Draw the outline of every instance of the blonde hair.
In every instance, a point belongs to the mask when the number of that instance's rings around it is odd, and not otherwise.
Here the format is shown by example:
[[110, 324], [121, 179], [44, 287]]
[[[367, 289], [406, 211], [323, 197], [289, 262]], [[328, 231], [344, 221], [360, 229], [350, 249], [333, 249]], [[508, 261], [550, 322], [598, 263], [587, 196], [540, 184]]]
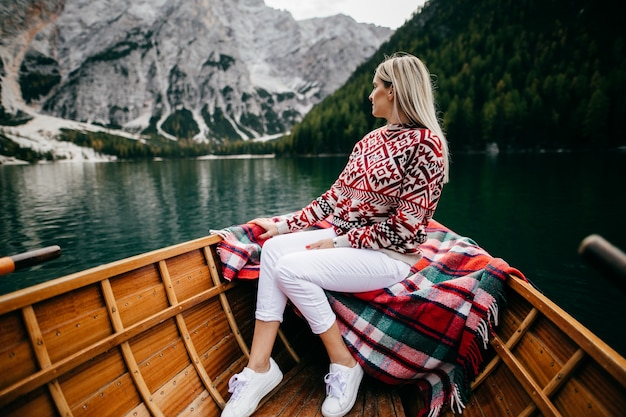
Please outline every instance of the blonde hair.
[[408, 118], [410, 124], [425, 127], [430, 130], [441, 140], [444, 163], [444, 183], [449, 181], [449, 153], [447, 141], [439, 122], [436, 112], [436, 106], [433, 93], [434, 83], [431, 79], [431, 75], [424, 63], [413, 55], [402, 53], [397, 53], [385, 59], [376, 69], [375, 74], [387, 87], [393, 86], [395, 93], [394, 107], [393, 111], [398, 120], [401, 113]]

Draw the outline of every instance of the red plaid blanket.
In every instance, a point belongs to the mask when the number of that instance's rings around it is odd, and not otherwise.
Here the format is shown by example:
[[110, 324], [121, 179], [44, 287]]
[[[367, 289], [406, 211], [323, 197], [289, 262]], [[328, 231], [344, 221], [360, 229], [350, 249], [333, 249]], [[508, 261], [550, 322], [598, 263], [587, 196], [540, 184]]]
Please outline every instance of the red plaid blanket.
[[[221, 260], [223, 274], [224, 278], [230, 281], [235, 278], [242, 279], [257, 279], [259, 274], [261, 248], [263, 244], [267, 239], [259, 239], [259, 235], [265, 231], [261, 227], [253, 224], [243, 224], [216, 231], [211, 232], [223, 235], [223, 241], [218, 244], [217, 250]], [[315, 229], [324, 228], [328, 228], [332, 226], [329, 220], [324, 220], [311, 227]], [[276, 222], [281, 216], [273, 218]]]
[[[411, 274], [403, 281], [391, 287], [372, 292], [352, 294], [328, 292], [328, 297], [335, 312], [346, 343], [368, 374], [386, 383], [395, 384], [416, 383], [424, 394], [425, 409], [420, 412], [420, 416], [437, 417], [445, 403], [450, 402], [452, 409], [461, 412], [468, 397], [470, 383], [478, 373], [493, 325], [497, 325], [498, 307], [505, 304], [504, 285], [509, 273], [524, 276], [501, 259], [492, 257], [471, 239], [458, 235], [432, 219], [427, 229], [428, 239], [421, 246], [423, 257], [411, 270]], [[258, 277], [258, 260], [262, 243], [255, 239], [263, 230], [250, 224], [228, 228], [234, 235], [221, 242], [218, 248], [223, 265], [224, 276], [228, 279], [238, 278], [251, 279]], [[319, 227], [329, 227], [326, 223]]]

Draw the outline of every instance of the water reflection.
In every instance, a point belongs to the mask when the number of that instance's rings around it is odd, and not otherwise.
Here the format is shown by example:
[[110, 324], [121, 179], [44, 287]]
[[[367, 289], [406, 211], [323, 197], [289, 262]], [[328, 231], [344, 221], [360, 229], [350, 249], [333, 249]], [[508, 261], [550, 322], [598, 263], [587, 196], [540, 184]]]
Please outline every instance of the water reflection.
[[59, 259], [25, 272], [18, 272], [0, 281], [0, 292], [5, 292], [133, 255], [206, 235], [211, 228], [219, 228], [244, 222], [255, 217], [273, 215], [298, 209], [329, 187], [344, 163], [343, 158], [309, 159], [294, 160], [250, 159], [245, 160], [163, 161], [93, 164], [60, 163], [26, 166], [0, 166], [0, 190], [2, 197], [0, 216], [0, 254], [9, 255], [51, 245], [61, 245], [63, 255]]

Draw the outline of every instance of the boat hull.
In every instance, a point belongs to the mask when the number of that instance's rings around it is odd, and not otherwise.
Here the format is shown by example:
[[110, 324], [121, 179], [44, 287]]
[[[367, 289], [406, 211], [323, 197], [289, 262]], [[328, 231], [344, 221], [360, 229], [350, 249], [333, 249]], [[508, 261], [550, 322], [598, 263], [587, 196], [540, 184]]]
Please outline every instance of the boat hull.
[[[228, 396], [228, 380], [246, 364], [254, 325], [256, 281], [224, 281], [217, 252], [218, 236], [209, 236], [64, 277], [0, 297], [0, 408], [3, 416], [219, 416]], [[466, 403], [464, 416], [540, 415], [587, 416], [617, 416], [626, 409], [626, 361], [603, 342], [525, 282], [511, 276], [508, 287], [509, 306], [503, 311], [497, 337], [493, 338], [485, 371], [475, 382], [472, 396]], [[285, 374], [282, 384], [263, 402], [255, 415], [279, 416], [316, 415], [324, 398], [322, 377], [328, 362], [322, 347], [301, 318], [289, 310], [272, 354]], [[367, 378], [351, 415], [418, 415], [420, 397], [413, 386], [392, 387]], [[452, 415], [452, 410], [443, 410], [444, 415]]]

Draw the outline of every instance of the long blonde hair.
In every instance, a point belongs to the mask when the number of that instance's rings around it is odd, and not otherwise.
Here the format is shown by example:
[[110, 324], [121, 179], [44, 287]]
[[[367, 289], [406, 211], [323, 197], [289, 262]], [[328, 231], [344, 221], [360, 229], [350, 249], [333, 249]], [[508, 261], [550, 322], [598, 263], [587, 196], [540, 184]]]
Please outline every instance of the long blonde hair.
[[399, 120], [400, 112], [408, 118], [410, 124], [425, 127], [430, 130], [441, 140], [444, 163], [444, 183], [449, 181], [449, 153], [447, 140], [440, 125], [436, 112], [436, 106], [433, 93], [434, 85], [429, 71], [423, 62], [413, 55], [402, 53], [397, 53], [385, 59], [377, 68], [375, 74], [387, 87], [393, 86], [395, 94], [394, 107], [394, 115]]

